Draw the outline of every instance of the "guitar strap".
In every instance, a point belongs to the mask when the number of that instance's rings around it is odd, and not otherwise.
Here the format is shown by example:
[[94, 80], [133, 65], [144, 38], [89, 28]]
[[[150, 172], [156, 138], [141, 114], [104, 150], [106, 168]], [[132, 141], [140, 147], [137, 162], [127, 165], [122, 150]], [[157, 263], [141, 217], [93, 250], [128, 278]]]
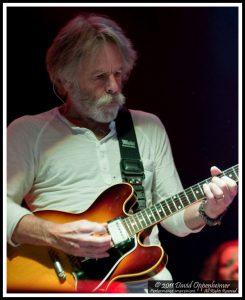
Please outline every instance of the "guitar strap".
[[138, 201], [137, 200], [138, 205], [136, 211], [143, 210], [146, 206], [146, 200], [144, 188], [142, 184], [145, 177], [143, 163], [142, 163], [140, 155], [132, 118], [130, 111], [124, 106], [120, 110], [116, 119], [116, 127], [121, 157], [120, 165], [122, 177], [123, 181], [130, 183], [133, 187]]

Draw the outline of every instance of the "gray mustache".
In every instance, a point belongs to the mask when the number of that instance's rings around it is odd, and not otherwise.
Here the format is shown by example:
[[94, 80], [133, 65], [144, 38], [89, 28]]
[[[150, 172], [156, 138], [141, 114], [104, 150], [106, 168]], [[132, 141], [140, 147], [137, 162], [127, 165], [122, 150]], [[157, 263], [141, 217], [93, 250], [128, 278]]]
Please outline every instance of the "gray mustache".
[[98, 105], [96, 106], [101, 106], [109, 104], [113, 102], [115, 102], [120, 105], [124, 104], [125, 102], [125, 97], [121, 94], [117, 94], [119, 95], [105, 95], [99, 98], [96, 104]]

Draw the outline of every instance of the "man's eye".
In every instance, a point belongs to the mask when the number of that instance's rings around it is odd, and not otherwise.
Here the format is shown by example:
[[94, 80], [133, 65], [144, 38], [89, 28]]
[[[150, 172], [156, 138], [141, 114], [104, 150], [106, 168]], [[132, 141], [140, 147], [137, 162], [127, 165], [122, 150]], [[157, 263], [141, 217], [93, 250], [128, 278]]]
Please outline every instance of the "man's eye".
[[121, 77], [122, 76], [122, 72], [116, 72], [115, 75], [117, 77]]
[[102, 80], [106, 79], [106, 75], [104, 74], [99, 74], [97, 75], [96, 75], [95, 79]]

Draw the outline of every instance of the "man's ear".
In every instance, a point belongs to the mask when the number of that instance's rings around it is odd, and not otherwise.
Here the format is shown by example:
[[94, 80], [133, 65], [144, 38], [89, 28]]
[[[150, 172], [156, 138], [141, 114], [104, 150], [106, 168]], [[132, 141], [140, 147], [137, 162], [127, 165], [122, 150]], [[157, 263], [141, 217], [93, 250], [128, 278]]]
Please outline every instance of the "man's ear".
[[55, 84], [55, 87], [59, 96], [63, 99], [65, 100], [67, 97], [68, 93], [72, 86], [73, 85], [71, 81], [63, 80], [58, 79]]

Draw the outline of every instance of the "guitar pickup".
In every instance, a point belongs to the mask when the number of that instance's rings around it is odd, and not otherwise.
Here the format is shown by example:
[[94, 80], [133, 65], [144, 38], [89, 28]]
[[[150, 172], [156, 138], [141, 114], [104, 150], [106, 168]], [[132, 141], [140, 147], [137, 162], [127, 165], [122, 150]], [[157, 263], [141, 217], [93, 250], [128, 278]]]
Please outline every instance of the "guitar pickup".
[[109, 233], [111, 236], [113, 242], [115, 246], [129, 239], [129, 236], [126, 230], [121, 221], [121, 219], [114, 219], [108, 223], [108, 229]]

